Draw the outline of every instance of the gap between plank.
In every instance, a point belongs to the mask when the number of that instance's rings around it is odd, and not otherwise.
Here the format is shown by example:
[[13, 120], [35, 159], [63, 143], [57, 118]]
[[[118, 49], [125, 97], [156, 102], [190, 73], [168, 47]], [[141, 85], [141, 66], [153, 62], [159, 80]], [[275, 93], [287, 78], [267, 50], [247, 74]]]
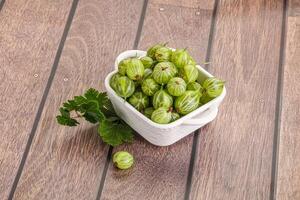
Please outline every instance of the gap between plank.
[[70, 10], [69, 14], [63, 33], [61, 40], [58, 47], [57, 51], [51, 71], [45, 88], [43, 94], [41, 101], [39, 105], [37, 113], [27, 142], [21, 161], [10, 192], [8, 198], [8, 200], [12, 200], [22, 173], [29, 151], [39, 123], [44, 107], [47, 97], [53, 81], [58, 65], [62, 52], [68, 33], [71, 26], [72, 22], [78, 3], [79, 0], [75, 0], [72, 2], [72, 6]]
[[109, 149], [107, 156], [105, 165], [102, 173], [102, 177], [101, 178], [99, 187], [96, 199], [99, 200], [100, 200], [102, 193], [106, 177], [107, 172], [108, 170], [109, 164], [111, 161], [112, 154], [113, 148], [114, 147], [110, 146]]
[[197, 147], [199, 143], [199, 134], [200, 130], [196, 132], [195, 131], [193, 138], [192, 150], [191, 152], [190, 163], [188, 171], [188, 175], [187, 180], [185, 192], [184, 199], [187, 200], [189, 199], [189, 196], [191, 191], [192, 177], [194, 169], [195, 163], [195, 155], [199, 154], [197, 153], [198, 149]]
[[281, 39], [280, 44], [279, 66], [278, 71], [277, 89], [276, 100], [275, 121], [273, 145], [272, 166], [271, 173], [270, 196], [270, 200], [272, 200], [276, 199], [277, 185], [278, 163], [279, 152], [280, 136], [281, 119], [282, 101], [283, 82], [284, 74], [284, 62], [285, 58], [286, 36], [286, 26], [287, 16], [288, 0], [283, 0], [282, 21]]
[[1, 11], [5, 2], [5, 0], [2, 0], [0, 3], [0, 11]]
[[146, 13], [148, 2], [148, 0], [144, 0], [144, 1], [141, 13], [139, 22], [136, 35], [133, 47], [135, 49], [137, 48], [140, 40], [141, 35], [144, 22], [144, 20]]
[[[192, 148], [190, 161], [188, 175], [187, 179], [185, 192], [184, 199], [186, 200], [190, 199], [191, 188], [192, 186], [192, 181], [194, 170], [196, 155], [198, 154], [199, 148], [199, 143], [201, 131], [201, 129], [198, 130], [198, 131], [194, 133], [193, 142]], [[215, 27], [217, 15], [217, 11], [219, 6], [219, 0], [215, 0], [212, 14], [210, 27], [210, 31], [208, 41], [208, 46], [207, 46], [205, 62], [209, 62], [210, 60], [212, 48], [213, 41], [215, 33]], [[208, 70], [209, 66], [210, 65], [206, 65], [205, 69]]]
[[[109, 150], [107, 156], [106, 162], [103, 170], [102, 175], [100, 182], [99, 187], [96, 198], [96, 200], [100, 200], [103, 190], [105, 183], [107, 173], [111, 159], [112, 155], [113, 147], [111, 146], [110, 145]], [[133, 49], [136, 49], [138, 46], [140, 39], [143, 26], [146, 12], [148, 3], [148, 0], [144, 0], [142, 9], [140, 17], [138, 26], [136, 35], [133, 46]]]

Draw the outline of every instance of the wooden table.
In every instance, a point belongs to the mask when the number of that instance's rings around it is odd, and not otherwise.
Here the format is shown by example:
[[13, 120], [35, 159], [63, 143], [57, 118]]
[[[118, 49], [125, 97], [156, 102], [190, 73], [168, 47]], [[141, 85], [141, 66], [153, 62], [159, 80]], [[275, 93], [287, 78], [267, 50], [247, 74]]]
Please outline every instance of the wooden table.
[[[263, 199], [300, 200], [300, 0], [292, 0], [140, 0], [2, 0], [0, 4], [0, 81], [0, 199], [40, 200], [99, 199], [157, 200], [190, 199], [208, 200]], [[121, 52], [128, 49], [144, 49], [156, 42], [168, 42], [170, 47], [181, 48], [187, 47], [201, 65], [208, 61], [207, 70], [226, 81], [228, 93], [216, 120], [200, 130], [169, 147], [156, 147], [137, 136], [133, 144], [113, 148], [103, 144], [97, 135], [96, 127], [85, 123], [76, 128], [58, 126], [55, 119], [59, 105], [67, 99], [80, 94], [89, 87], [104, 89], [104, 78], [113, 68], [114, 58]], [[112, 153], [119, 150], [127, 150], [135, 155], [136, 163], [133, 169], [125, 171], [116, 170], [112, 165], [111, 158]]]

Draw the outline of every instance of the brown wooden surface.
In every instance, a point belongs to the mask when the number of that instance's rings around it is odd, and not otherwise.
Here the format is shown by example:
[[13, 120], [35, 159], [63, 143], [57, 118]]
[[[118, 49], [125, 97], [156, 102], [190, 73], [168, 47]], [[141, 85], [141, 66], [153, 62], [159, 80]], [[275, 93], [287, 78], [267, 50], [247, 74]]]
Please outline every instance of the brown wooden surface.
[[199, 9], [203, 10], [207, 10], [211, 11], [214, 5], [214, 2], [216, 1], [210, 0], [212, 1], [194, 0], [163, 0], [165, 1], [159, 0], [150, 0], [150, 2], [154, 4], [158, 4], [162, 6], [161, 7], [167, 6], [168, 7], [169, 5], [174, 6], [185, 8]]
[[71, 0], [67, 0], [60, 3], [53, 1], [37, 1], [31, 0], [27, 1], [11, 0], [5, 3], [0, 13], [0, 90], [1, 94], [0, 99], [0, 164], [0, 199], [6, 199], [11, 188], [21, 160], [41, 99], [55, 56], [71, 5]]
[[21, 200], [26, 199], [96, 199], [103, 168], [105, 163], [108, 146], [103, 144], [99, 138], [96, 129], [86, 123], [82, 123], [80, 127], [74, 129], [58, 126], [55, 117], [57, 113], [57, 109], [63, 101], [81, 93], [90, 87], [103, 89], [104, 79], [107, 74], [113, 69], [114, 57], [123, 50], [132, 48], [142, 6], [142, 1], [135, 0], [133, 6], [129, 1], [118, 0], [104, 1], [91, 0], [79, 2], [73, 21], [60, 61], [55, 78], [53, 82], [37, 132], [35, 137], [14, 197]]
[[300, 199], [300, 122], [300, 108], [299, 104], [300, 100], [300, 84], [299, 80], [300, 74], [300, 20], [300, 1], [292, 1], [289, 2], [287, 23], [286, 50], [283, 84], [282, 103], [282, 107], [281, 124], [279, 146], [279, 152], [277, 186], [277, 199], [281, 200]]
[[[0, 113], [0, 199], [8, 199], [9, 194], [13, 194], [11, 199], [93, 199], [201, 199], [269, 199], [273, 197], [285, 200], [300, 200], [300, 150], [299, 123], [300, 109], [299, 72], [300, 4], [299, 0], [288, 0], [287, 18], [284, 16], [285, 0], [239, 0], [235, 1], [223, 0], [210, 1], [198, 0], [144, 0], [111, 0], [107, 1], [95, 0], [80, 0], [76, 9], [49, 93], [44, 92], [56, 54], [60, 55], [59, 46], [71, 8], [77, 0], [36, 1], [28, 0], [5, 0], [0, 11]], [[55, 119], [59, 105], [67, 99], [80, 94], [89, 87], [103, 89], [104, 77], [112, 70], [115, 57], [122, 51], [133, 48], [139, 40], [138, 49], [146, 49], [149, 45], [159, 42], [169, 42], [169, 47], [182, 48], [187, 47], [200, 65], [209, 60], [208, 71], [226, 81], [228, 94], [220, 107], [218, 117], [210, 124], [202, 129], [194, 138], [192, 134], [170, 147], [156, 147], [137, 136], [134, 143], [117, 147], [112, 151], [127, 150], [135, 156], [135, 165], [132, 169], [125, 171], [116, 170], [107, 159], [110, 155], [108, 146], [103, 144], [97, 135], [96, 127], [84, 122], [76, 128], [58, 126]], [[32, 129], [43, 94], [48, 94], [41, 117], [37, 117], [38, 126], [32, 142], [27, 143]], [[30, 147], [29, 154], [24, 153], [26, 144]], [[24, 168], [19, 168], [22, 157], [25, 162]], [[141, 16], [144, 2], [149, 3]], [[21, 175], [19, 180], [17, 174], [18, 168]]]
[[204, 130], [200, 134], [191, 194], [191, 199], [269, 199], [270, 189], [273, 148], [273, 141], [275, 122], [276, 97], [280, 48], [282, 16], [282, 2], [275, 0], [266, 2], [249, 0], [232, 2], [220, 0], [219, 5], [209, 70], [213, 74], [226, 80], [228, 94], [224, 102], [220, 107], [218, 117]]
[[[118, 170], [110, 163], [106, 178], [102, 196], [102, 199], [184, 199], [185, 191], [190, 161], [190, 157], [192, 146], [193, 134], [190, 135], [175, 145], [167, 147], [156, 147], [140, 138], [133, 144], [127, 145], [123, 145], [115, 149], [113, 152], [125, 149], [135, 155], [136, 163], [135, 167], [129, 171], [122, 171]], [[172, 3], [166, 5], [166, 1], [156, 1], [153, 3], [150, 1], [148, 6], [142, 33], [139, 49], [145, 49], [155, 42], [168, 42], [169, 47], [180, 48], [189, 47], [191, 54], [196, 58], [198, 62], [204, 61], [209, 35], [212, 11], [212, 7], [207, 11], [206, 1], [200, 1], [192, 8], [182, 7]], [[128, 188], [123, 186], [128, 184]], [[199, 12], [197, 16], [196, 12]]]

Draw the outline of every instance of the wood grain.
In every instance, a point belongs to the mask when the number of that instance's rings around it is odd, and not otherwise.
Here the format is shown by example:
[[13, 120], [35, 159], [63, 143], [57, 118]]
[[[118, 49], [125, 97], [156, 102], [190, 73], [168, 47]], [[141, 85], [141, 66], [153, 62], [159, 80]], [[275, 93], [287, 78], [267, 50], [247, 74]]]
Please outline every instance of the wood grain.
[[213, 42], [210, 67], [209, 71], [216, 76], [226, 80], [228, 94], [220, 107], [218, 117], [206, 129], [201, 131], [200, 135], [190, 198], [195, 199], [269, 199], [271, 179], [273, 141], [275, 121], [276, 97], [279, 61], [283, 3], [279, 1], [260, 1], [256, 0], [226, 1], [220, 0], [218, 8], [215, 35]]
[[300, 1], [292, 1], [289, 2], [287, 24], [287, 28], [285, 58], [284, 73], [283, 84], [282, 101], [281, 124], [280, 129], [278, 169], [277, 182], [277, 193], [276, 198], [279, 200], [296, 200], [300, 199], [300, 134], [299, 136], [300, 130], [300, 82], [299, 84], [300, 70], [299, 66], [300, 64]]
[[113, 68], [114, 59], [118, 53], [124, 50], [132, 48], [138, 24], [143, 2], [138, 0], [134, 1], [112, 0], [108, 1], [94, 0], [86, 0], [79, 2], [73, 21], [61, 58], [53, 84], [49, 93], [48, 97], [31, 149], [15, 194], [15, 199], [94, 199], [96, 198], [104, 164], [106, 159], [108, 147], [102, 143], [97, 134], [96, 127], [85, 123], [76, 128], [63, 127], [58, 125], [55, 118], [59, 107], [63, 101], [76, 95], [80, 95], [87, 89], [91, 87], [103, 90], [104, 78]]
[[0, 139], [0, 199], [6, 199], [11, 188], [21, 160], [37, 111], [53, 62], [68, 15], [71, 5], [71, 0], [61, 1], [38, 1], [30, 0], [26, 1], [14, 0], [6, 1], [0, 13], [0, 94]]
[[213, 8], [214, 2], [215, 1], [205, 1], [205, 2], [202, 0], [163, 0], [165, 1], [159, 0], [151, 0], [151, 3], [155, 4], [159, 4], [160, 6], [160, 8], [164, 8], [164, 6], [168, 7], [172, 5], [173, 6], [183, 7], [197, 9], [210, 10]]
[[[114, 149], [114, 152], [121, 150], [126, 150], [133, 154], [136, 162], [134, 168], [128, 171], [122, 171], [115, 169], [111, 162], [108, 170], [101, 199], [159, 199], [183, 199], [184, 197], [187, 178], [189, 166], [193, 135], [190, 135], [172, 146], [166, 147], [157, 147], [152, 145], [140, 137], [131, 145], [124, 145]], [[149, 3], [147, 10], [140, 43], [139, 49], [147, 49], [149, 46], [159, 42], [169, 42], [169, 47], [180, 48], [189, 47], [190, 52], [199, 62], [203, 61], [206, 54], [207, 45], [212, 12], [212, 6], [209, 11], [205, 9], [191, 8], [181, 7], [163, 4], [164, 11], [159, 10], [163, 5], [155, 3]], [[201, 1], [201, 5], [206, 6], [206, 1]], [[194, 14], [199, 10], [199, 15]]]

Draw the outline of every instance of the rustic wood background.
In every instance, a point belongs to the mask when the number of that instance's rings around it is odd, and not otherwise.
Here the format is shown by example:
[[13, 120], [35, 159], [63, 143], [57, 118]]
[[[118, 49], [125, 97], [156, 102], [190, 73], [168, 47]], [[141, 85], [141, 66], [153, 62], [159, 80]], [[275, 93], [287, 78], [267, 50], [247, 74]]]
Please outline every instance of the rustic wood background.
[[[178, 199], [208, 200], [263, 199], [300, 200], [300, 0], [86, 0], [0, 0], [0, 191], [0, 199], [40, 200], [75, 199], [169, 200]], [[152, 44], [166, 41], [173, 48], [188, 48], [200, 64], [209, 63], [206, 67], [211, 73], [226, 80], [228, 93], [215, 121], [170, 147], [156, 147], [137, 136], [133, 144], [112, 148], [102, 143], [94, 126], [84, 123], [76, 128], [58, 126], [55, 119], [59, 105], [67, 99], [80, 94], [90, 87], [104, 89], [104, 78], [113, 68], [114, 59], [120, 52], [130, 49], [145, 49]], [[130, 151], [135, 156], [136, 164], [132, 169], [125, 171], [116, 170], [112, 165], [111, 158], [112, 153], [121, 149]]]

